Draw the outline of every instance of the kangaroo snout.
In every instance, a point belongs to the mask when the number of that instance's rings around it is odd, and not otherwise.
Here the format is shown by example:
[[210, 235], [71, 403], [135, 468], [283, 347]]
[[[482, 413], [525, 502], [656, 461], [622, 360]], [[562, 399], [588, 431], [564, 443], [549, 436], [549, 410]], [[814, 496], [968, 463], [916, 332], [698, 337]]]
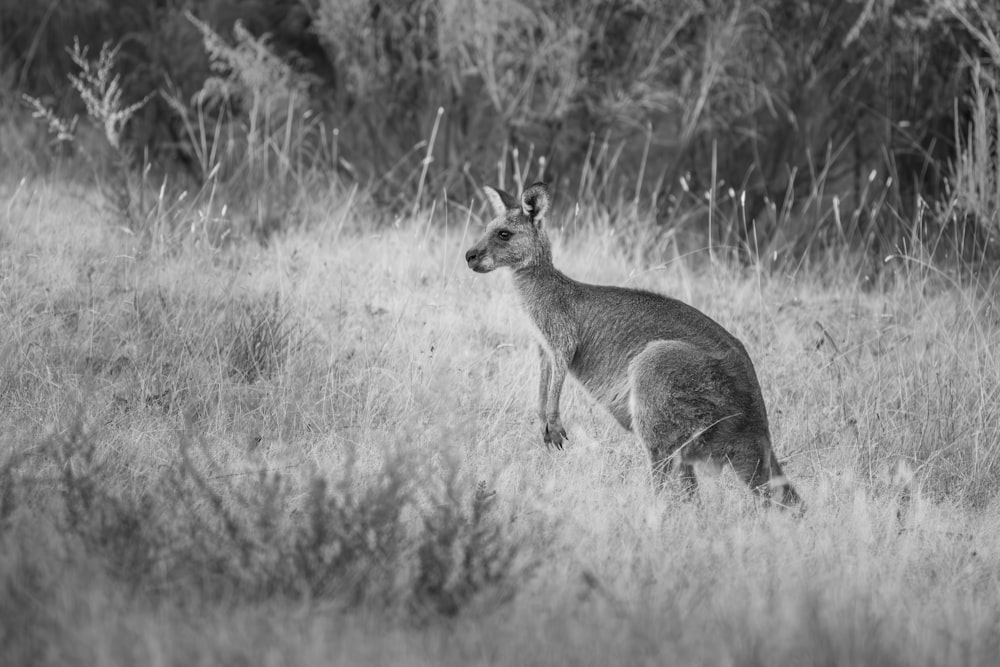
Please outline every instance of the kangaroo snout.
[[469, 267], [474, 271], [481, 273], [485, 273], [490, 271], [495, 268], [484, 263], [484, 251], [474, 246], [465, 253], [465, 259]]

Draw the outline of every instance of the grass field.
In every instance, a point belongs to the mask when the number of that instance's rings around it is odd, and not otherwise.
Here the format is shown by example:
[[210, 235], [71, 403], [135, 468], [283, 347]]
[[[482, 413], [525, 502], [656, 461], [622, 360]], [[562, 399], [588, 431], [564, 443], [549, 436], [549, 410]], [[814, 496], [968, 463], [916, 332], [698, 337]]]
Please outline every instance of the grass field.
[[652, 490], [647, 458], [636, 441], [570, 383], [561, 412], [571, 440], [565, 452], [546, 451], [534, 415], [537, 358], [506, 274], [475, 275], [462, 259], [479, 227], [454, 211], [373, 231], [361, 208], [329, 211], [327, 223], [273, 237], [267, 245], [238, 239], [216, 244], [201, 226], [128, 233], [108, 220], [94, 194], [66, 184], [7, 181], [0, 196], [0, 665], [380, 664], [993, 665], [1000, 654], [1000, 357], [1000, 313], [994, 284], [960, 285], [915, 259], [892, 259], [873, 290], [838, 260], [768, 274], [677, 252], [651, 235], [615, 233], [584, 215], [568, 230], [552, 219], [556, 265], [580, 280], [653, 288], [698, 306], [742, 339], [755, 362], [771, 418], [776, 452], [808, 505], [803, 518], [764, 508], [727, 472], [703, 484], [695, 504]]

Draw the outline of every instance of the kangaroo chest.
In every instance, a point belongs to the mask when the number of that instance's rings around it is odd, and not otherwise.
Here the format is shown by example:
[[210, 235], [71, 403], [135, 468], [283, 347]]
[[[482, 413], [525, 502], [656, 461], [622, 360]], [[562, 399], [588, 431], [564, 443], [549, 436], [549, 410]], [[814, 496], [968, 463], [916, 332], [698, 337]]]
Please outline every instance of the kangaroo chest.
[[579, 337], [576, 324], [566, 311], [545, 303], [534, 301], [529, 302], [522, 299], [523, 306], [535, 335], [539, 342], [553, 354], [561, 354], [568, 364], [575, 351]]

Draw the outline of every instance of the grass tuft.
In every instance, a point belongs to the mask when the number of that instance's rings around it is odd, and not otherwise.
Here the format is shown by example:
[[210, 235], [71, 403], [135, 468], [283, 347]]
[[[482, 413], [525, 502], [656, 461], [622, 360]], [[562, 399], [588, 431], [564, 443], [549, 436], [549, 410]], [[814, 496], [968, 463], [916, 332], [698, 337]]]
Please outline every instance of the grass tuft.
[[301, 344], [301, 335], [291, 317], [289, 310], [282, 311], [276, 294], [273, 301], [243, 305], [234, 322], [230, 323], [231, 331], [227, 355], [229, 373], [232, 377], [248, 384], [261, 380], [271, 380], [283, 367], [287, 359]]

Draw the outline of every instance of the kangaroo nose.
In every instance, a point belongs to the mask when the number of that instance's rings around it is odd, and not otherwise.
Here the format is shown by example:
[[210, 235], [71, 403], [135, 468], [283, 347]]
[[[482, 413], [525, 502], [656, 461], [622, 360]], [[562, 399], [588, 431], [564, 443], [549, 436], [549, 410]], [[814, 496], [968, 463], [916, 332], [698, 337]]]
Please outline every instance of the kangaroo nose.
[[477, 254], [475, 249], [470, 249], [465, 253], [465, 258], [467, 263], [471, 262], [477, 258]]

